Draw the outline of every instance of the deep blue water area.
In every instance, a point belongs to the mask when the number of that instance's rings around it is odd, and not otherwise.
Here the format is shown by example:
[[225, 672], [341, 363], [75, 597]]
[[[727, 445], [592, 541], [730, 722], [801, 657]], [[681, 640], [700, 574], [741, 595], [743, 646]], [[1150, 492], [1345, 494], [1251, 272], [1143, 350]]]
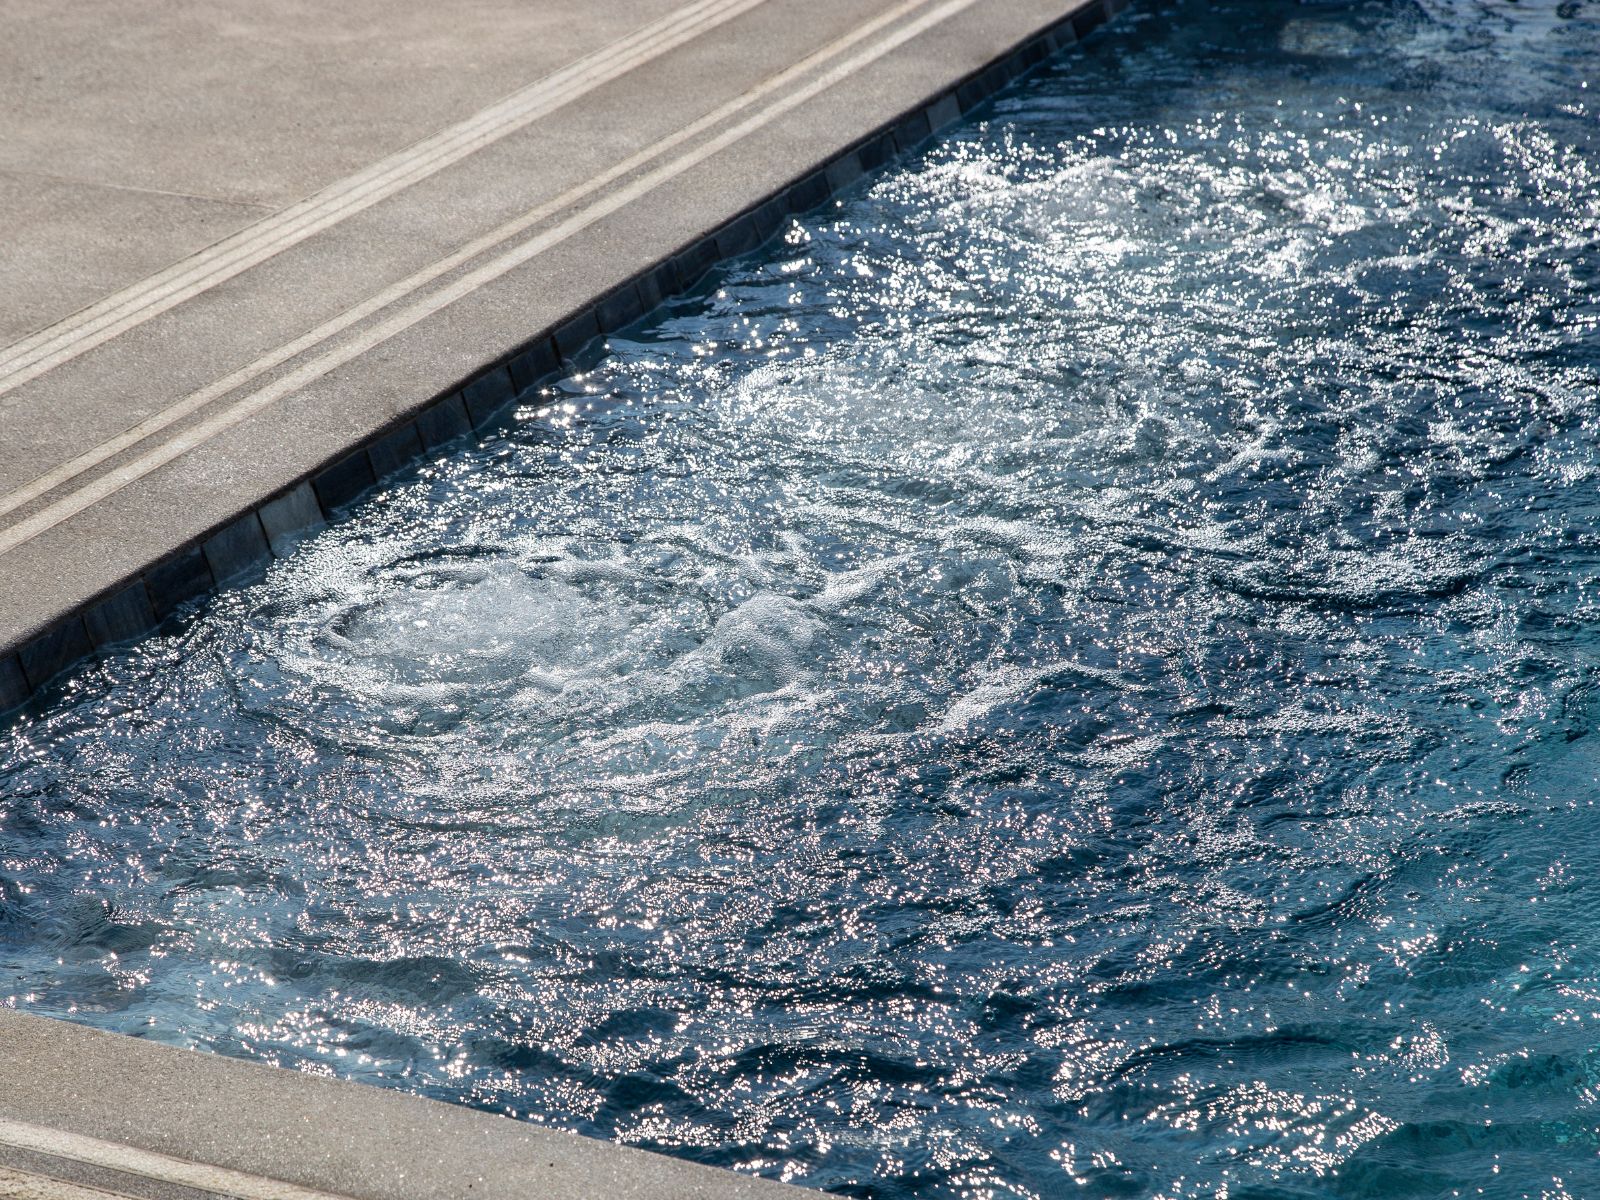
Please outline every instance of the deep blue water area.
[[420, 468], [276, 565], [265, 583], [209, 601], [173, 631], [78, 672], [0, 732], [0, 1003], [161, 1040], [399, 1088], [687, 1157], [880, 1200], [980, 1197], [1600, 1197], [1600, 104], [1600, 3], [1487, 0], [1181, 3], [1137, 8], [958, 129], [613, 343], [599, 364], [526, 405], [512, 428]]

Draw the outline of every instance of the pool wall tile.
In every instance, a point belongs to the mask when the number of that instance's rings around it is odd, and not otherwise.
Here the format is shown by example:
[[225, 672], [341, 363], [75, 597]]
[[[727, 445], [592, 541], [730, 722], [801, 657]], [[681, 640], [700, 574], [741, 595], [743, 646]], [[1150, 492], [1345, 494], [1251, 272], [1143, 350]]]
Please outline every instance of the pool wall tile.
[[560, 361], [552, 340], [547, 336], [541, 336], [510, 361], [509, 368], [516, 391], [518, 395], [531, 391], [542, 383], [559, 368]]
[[644, 314], [646, 307], [636, 284], [630, 282], [608, 294], [596, 307], [596, 321], [602, 334], [620, 329]]
[[863, 174], [869, 174], [878, 170], [894, 158], [899, 153], [892, 131], [887, 131], [866, 141], [856, 151], [857, 160]]
[[1108, 15], [1102, 2], [1098, 0], [1073, 14], [1071, 24], [1077, 38], [1082, 39], [1106, 21]]
[[502, 364], [494, 367], [476, 378], [462, 389], [461, 393], [464, 405], [475, 429], [482, 429], [495, 421], [514, 399], [516, 391], [508, 366]]
[[371, 465], [364, 450], [357, 450], [316, 475], [312, 482], [317, 497], [324, 512], [329, 514], [353, 501], [375, 482]]
[[826, 168], [826, 177], [831, 193], [838, 194], [862, 178], [865, 172], [861, 166], [859, 157], [855, 151], [851, 150], [842, 155]]
[[278, 558], [286, 557], [300, 540], [313, 531], [325, 525], [324, 514], [315, 492], [309, 482], [303, 482], [288, 492], [262, 505], [259, 511], [260, 521], [272, 554]]
[[416, 416], [415, 425], [425, 451], [432, 451], [444, 446], [472, 432], [472, 426], [463, 401], [458, 393], [451, 393]]
[[959, 102], [954, 94], [947, 94], [924, 109], [931, 131], [937, 133], [958, 123], [961, 119], [961, 110]]
[[828, 200], [832, 194], [825, 171], [817, 171], [791, 186], [786, 193], [789, 212], [793, 214], [805, 213], [819, 206]]
[[92, 646], [82, 616], [75, 616], [64, 620], [20, 648], [17, 656], [28, 683], [35, 690], [41, 688], [52, 678], [90, 653]]
[[717, 252], [714, 239], [706, 238], [700, 240], [678, 252], [671, 261], [679, 282], [681, 292], [687, 293], [693, 291], [717, 263]]
[[981, 78], [991, 95], [998, 92], [1021, 75], [1020, 64], [1015, 59], [1009, 58], [1000, 61], [987, 69]]
[[661, 294], [663, 301], [681, 294], [686, 290], [686, 286], [679, 276], [675, 259], [668, 259], [655, 266], [651, 273], [655, 286]]
[[1017, 61], [1019, 68], [1018, 75], [1026, 73], [1039, 65], [1050, 53], [1049, 48], [1040, 40], [1036, 39], [1023, 47], [1017, 55]]
[[600, 336], [601, 330], [594, 308], [588, 308], [577, 314], [555, 329], [553, 337], [557, 351], [564, 360], [575, 361], [586, 346]]
[[730, 259], [749, 252], [757, 247], [761, 240], [754, 214], [747, 212], [716, 234], [716, 252], [719, 259]]
[[85, 627], [91, 642], [96, 649], [130, 642], [155, 630], [157, 620], [144, 581], [140, 579], [93, 605], [84, 614]]
[[643, 308], [641, 315], [649, 314], [676, 291], [676, 287], [668, 282], [669, 277], [666, 273], [670, 268], [670, 264], [662, 264], [640, 275], [635, 285]]
[[145, 572], [145, 584], [150, 601], [158, 621], [164, 620], [184, 604], [214, 589], [215, 583], [209, 564], [199, 547], [195, 545]]
[[920, 146], [930, 138], [932, 133], [932, 125], [927, 110], [920, 110], [902, 121], [895, 131], [895, 142], [902, 152], [912, 150]]
[[213, 576], [219, 584], [233, 584], [255, 580], [264, 575], [271, 556], [271, 550], [260, 519], [256, 512], [250, 512], [225, 527], [202, 543], [202, 549]]
[[416, 463], [424, 454], [424, 446], [415, 424], [409, 421], [383, 435], [365, 449], [375, 481], [381, 481]]
[[147, 593], [158, 621], [162, 621], [183, 605], [213, 590], [215, 583], [209, 565], [199, 547], [194, 546], [149, 569], [144, 576]]
[[752, 214], [760, 241], [764, 244], [780, 232], [787, 224], [792, 210], [787, 206], [786, 193], [781, 192], [756, 208]]
[[0, 655], [0, 712], [5, 712], [15, 708], [25, 702], [31, 694], [32, 690], [16, 654]]
[[967, 80], [956, 89], [955, 95], [964, 116], [971, 113], [989, 99], [990, 93], [980, 78]]

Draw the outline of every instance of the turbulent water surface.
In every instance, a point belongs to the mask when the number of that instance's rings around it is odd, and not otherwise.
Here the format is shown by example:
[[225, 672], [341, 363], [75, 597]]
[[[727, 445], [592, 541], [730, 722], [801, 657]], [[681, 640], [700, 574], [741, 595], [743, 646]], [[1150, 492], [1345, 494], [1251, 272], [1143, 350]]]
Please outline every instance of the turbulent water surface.
[[512, 429], [420, 469], [276, 566], [266, 583], [208, 604], [173, 631], [73, 676], [0, 735], [0, 1002], [147, 1037], [410, 1090], [691, 1158], [868, 1197], [1600, 1197], [1600, 309], [1595, 293], [1600, 207], [1600, 3], [1285, 3], [1229, 0], [1136, 10], [927, 151], [614, 343], [600, 365], [526, 406]]

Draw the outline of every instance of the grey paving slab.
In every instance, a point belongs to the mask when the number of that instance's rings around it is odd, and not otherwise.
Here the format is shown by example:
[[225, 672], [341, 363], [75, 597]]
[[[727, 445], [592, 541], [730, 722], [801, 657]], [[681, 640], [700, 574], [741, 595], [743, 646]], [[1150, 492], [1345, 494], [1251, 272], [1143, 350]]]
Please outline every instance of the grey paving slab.
[[132, 1200], [218, 1200], [217, 1193], [204, 1189], [154, 1180], [117, 1169], [17, 1147], [0, 1145], [0, 1195], [10, 1200], [105, 1200], [109, 1197]]
[[288, 0], [221, 0], [206, 4], [127, 5], [116, 0], [8, 0], [0, 49], [0, 111], [7, 114], [6, 137], [0, 141], [0, 166], [99, 183], [280, 206], [486, 105], [517, 87], [617, 38], [676, 7], [675, 0], [590, 0], [586, 3], [477, 0], [441, 5], [411, 0], [343, 0], [338, 4], [306, 4]]
[[[237, 278], [227, 279], [181, 306], [124, 333], [96, 353], [61, 365], [21, 389], [0, 395], [0, 403], [15, 414], [12, 435], [0, 440], [0, 489], [52, 467], [371, 297], [505, 221], [557, 197], [639, 152], [647, 151], [716, 105], [740, 94], [859, 22], [863, 13], [893, 7], [887, 0], [811, 0], [805, 22], [795, 22], [784, 0], [767, 0], [678, 51], [644, 62], [627, 76], [584, 94], [582, 101], [478, 150], [448, 170], [419, 181], [388, 202], [351, 214], [315, 238], [281, 250]], [[29, 413], [49, 413], [50, 420], [28, 420]]]
[[41, 174], [0, 170], [0, 228], [8, 231], [0, 242], [0, 344], [5, 344], [61, 318], [117, 288], [181, 258], [271, 212], [270, 207], [83, 182]]
[[[549, 1130], [388, 1090], [335, 1081], [155, 1044], [0, 1009], [0, 1148], [59, 1132], [51, 1153], [93, 1165], [98, 1143], [110, 1144], [105, 1166], [162, 1174], [161, 1161], [139, 1160], [138, 1152], [239, 1173], [204, 1190], [261, 1200], [274, 1194], [260, 1183], [274, 1181], [354, 1200], [581, 1200], [797, 1200], [816, 1193]], [[166, 1181], [182, 1183], [181, 1167], [171, 1167]]]

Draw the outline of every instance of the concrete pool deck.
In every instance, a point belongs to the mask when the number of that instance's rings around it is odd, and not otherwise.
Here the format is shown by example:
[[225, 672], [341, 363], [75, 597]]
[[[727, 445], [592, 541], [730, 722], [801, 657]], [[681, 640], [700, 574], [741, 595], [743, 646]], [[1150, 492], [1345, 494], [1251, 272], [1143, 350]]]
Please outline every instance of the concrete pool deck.
[[[1119, 0], [489, 0], [448, 7], [403, 0], [308, 6], [277, 0], [154, 7], [16, 0], [0, 44], [0, 229], [0, 547], [0, 714], [15, 708], [82, 657], [143, 636], [204, 592], [251, 579], [380, 479], [503, 417], [513, 401], [673, 294], [691, 290], [717, 261], [752, 249], [898, 153], [914, 147], [1122, 7]], [[399, 1095], [129, 1040], [0, 1010], [0, 1196], [280, 1197], [606, 1196], [775, 1197], [795, 1190]]]
[[0, 613], [0, 712], [12, 708], [82, 656], [145, 634], [195, 595], [252, 577], [377, 479], [481, 425], [590, 342], [695, 284], [716, 261], [755, 247], [801, 212], [969, 110], [1014, 77], [1101, 22], [1122, 0], [601, 0], [485, 1], [442, 9], [414, 0], [303, 7], [284, 1], [129, 9], [101, 0], [71, 6], [18, 0], [0, 46], [0, 226], [9, 231], [0, 271]]
[[156, 1200], [332, 1200], [659, 1200], [799, 1200], [817, 1193], [393, 1092], [187, 1051], [0, 1009], [0, 1196], [13, 1200], [106, 1200], [106, 1196]]

